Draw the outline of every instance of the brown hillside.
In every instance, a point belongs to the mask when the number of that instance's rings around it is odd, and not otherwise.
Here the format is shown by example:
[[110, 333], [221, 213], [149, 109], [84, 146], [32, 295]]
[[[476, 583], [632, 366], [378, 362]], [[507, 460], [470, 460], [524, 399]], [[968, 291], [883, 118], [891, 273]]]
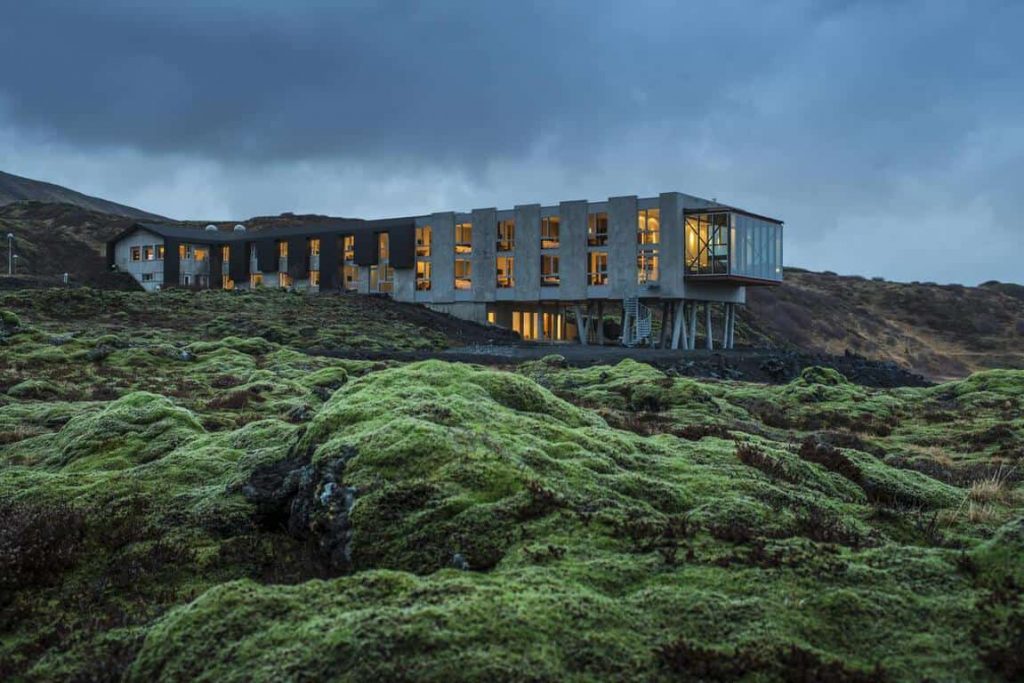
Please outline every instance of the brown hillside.
[[781, 345], [839, 354], [849, 351], [870, 358], [895, 361], [934, 379], [962, 376], [974, 370], [997, 367], [1024, 368], [1024, 287], [992, 282], [979, 287], [925, 283], [899, 283], [788, 268], [783, 287], [748, 289], [748, 305], [743, 311], [743, 320], [748, 324], [747, 339], [751, 341], [767, 338]]
[[57, 204], [68, 204], [91, 210], [115, 215], [132, 217], [138, 219], [162, 219], [160, 216], [131, 207], [88, 195], [54, 184], [22, 177], [0, 171], [0, 206], [21, 202], [30, 201]]

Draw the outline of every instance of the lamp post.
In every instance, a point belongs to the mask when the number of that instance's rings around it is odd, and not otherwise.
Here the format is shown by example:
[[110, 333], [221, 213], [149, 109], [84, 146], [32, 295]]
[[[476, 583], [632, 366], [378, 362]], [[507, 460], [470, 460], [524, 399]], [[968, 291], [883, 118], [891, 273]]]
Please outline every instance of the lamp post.
[[9, 232], [7, 235], [8, 247], [8, 267], [9, 275], [13, 275], [13, 246], [14, 234]]
[[10, 272], [9, 274], [13, 274], [16, 269], [17, 263], [19, 256], [20, 255], [14, 254], [11, 261], [11, 265]]

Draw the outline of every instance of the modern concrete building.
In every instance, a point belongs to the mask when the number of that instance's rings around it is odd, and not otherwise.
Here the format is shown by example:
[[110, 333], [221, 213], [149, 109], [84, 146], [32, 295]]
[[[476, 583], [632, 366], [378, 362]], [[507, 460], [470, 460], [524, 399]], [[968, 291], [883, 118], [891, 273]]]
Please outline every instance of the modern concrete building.
[[[722, 309], [718, 345], [732, 348], [737, 305], [745, 304], [747, 287], [782, 283], [782, 221], [673, 191], [654, 197], [620, 196], [598, 202], [568, 201], [552, 206], [529, 204], [503, 210], [491, 208], [382, 220], [330, 219], [305, 226], [248, 231], [241, 224], [228, 232], [209, 225], [206, 230], [143, 222], [137, 223], [107, 244], [109, 266], [131, 273], [147, 291], [169, 286], [237, 289], [276, 287], [389, 295], [399, 301], [420, 303], [462, 318], [509, 327], [526, 339], [575, 340], [585, 343], [612, 341], [675, 348], [694, 348], [699, 324], [709, 347], [712, 343], [712, 306]], [[614, 340], [605, 338], [607, 328], [617, 328]], [[608, 314], [616, 318], [617, 325], [604, 324]]]

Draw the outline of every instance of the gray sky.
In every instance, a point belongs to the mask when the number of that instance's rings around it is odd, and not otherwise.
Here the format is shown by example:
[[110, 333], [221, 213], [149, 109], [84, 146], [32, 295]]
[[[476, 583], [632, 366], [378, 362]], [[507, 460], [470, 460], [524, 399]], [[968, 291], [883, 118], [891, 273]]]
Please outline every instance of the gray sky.
[[905, 280], [975, 283], [990, 279], [1024, 281], [1024, 2], [835, 0], [720, 2], [525, 0], [358, 1], [160, 0], [0, 0], [0, 170], [46, 180], [175, 218], [232, 219], [291, 211], [367, 217], [387, 216], [679, 190], [785, 219], [787, 264]]

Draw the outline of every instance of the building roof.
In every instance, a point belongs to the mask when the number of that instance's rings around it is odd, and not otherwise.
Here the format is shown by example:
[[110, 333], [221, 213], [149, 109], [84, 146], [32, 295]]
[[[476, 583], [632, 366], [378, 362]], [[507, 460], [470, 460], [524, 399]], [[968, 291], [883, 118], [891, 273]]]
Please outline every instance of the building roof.
[[383, 230], [394, 227], [406, 227], [414, 224], [415, 218], [402, 218], [370, 220], [341, 218], [337, 219], [327, 219], [303, 225], [294, 225], [241, 232], [226, 230], [208, 231], [202, 228], [173, 224], [142, 221], [134, 223], [126, 229], [108, 241], [109, 245], [116, 243], [138, 230], [145, 230], [162, 237], [204, 244], [227, 244], [238, 242], [285, 238], [298, 235], [305, 236]]

